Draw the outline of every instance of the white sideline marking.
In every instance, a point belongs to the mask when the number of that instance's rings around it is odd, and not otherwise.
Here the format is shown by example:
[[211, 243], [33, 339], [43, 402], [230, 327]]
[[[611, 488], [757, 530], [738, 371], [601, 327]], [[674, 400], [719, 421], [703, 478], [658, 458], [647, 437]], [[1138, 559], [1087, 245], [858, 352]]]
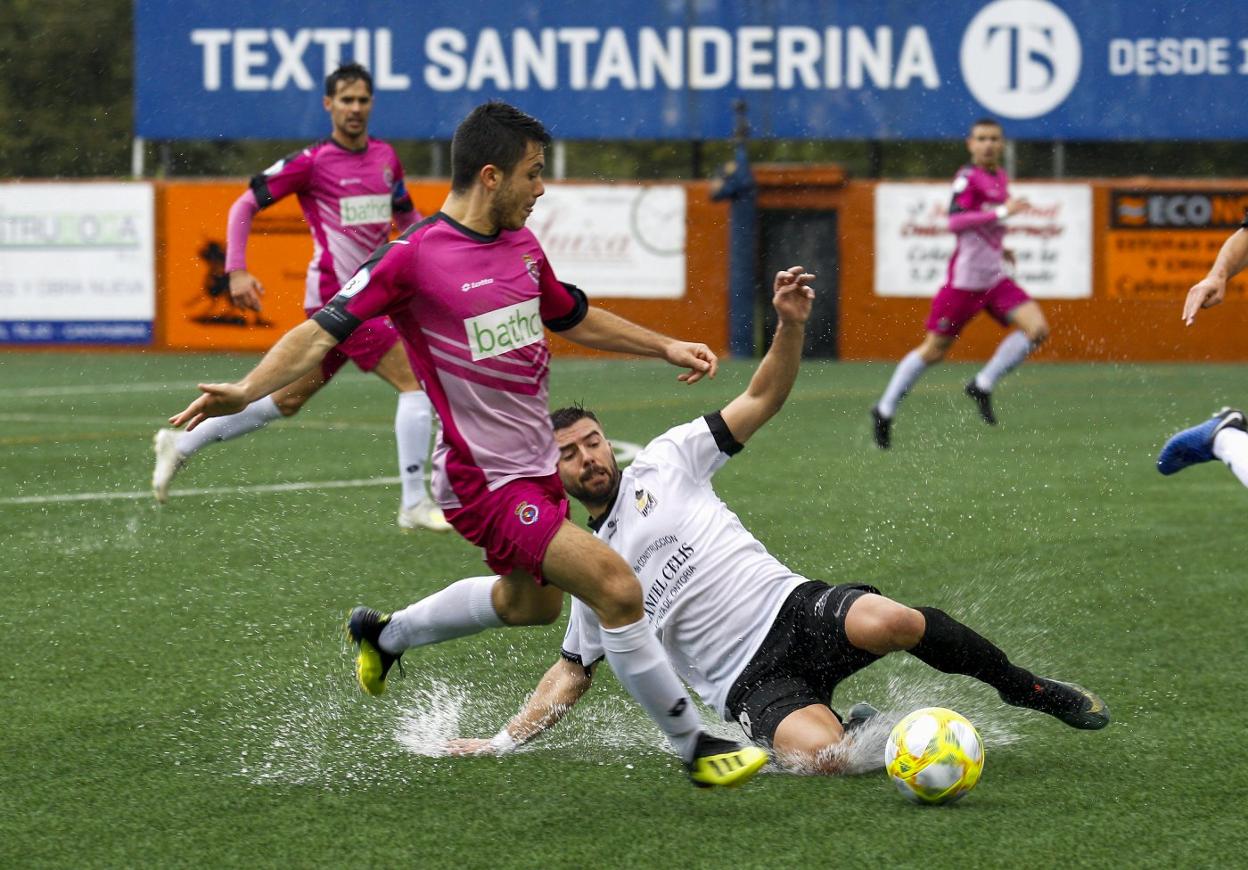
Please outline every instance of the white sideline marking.
[[[362, 479], [298, 482], [238, 487], [195, 488], [171, 491], [169, 497], [183, 497], [200, 496], [323, 490], [391, 485], [399, 484], [400, 478], [396, 476]], [[0, 505], [19, 505], [124, 500], [153, 499], [151, 490], [134, 492], [105, 492], [64, 494], [58, 495], [13, 497], [0, 499]]]
[[85, 395], [107, 393], [123, 393], [156, 392], [197, 388], [197, 382], [142, 382], [129, 384], [84, 384], [40, 387], [0, 388], [0, 398], [16, 398]]

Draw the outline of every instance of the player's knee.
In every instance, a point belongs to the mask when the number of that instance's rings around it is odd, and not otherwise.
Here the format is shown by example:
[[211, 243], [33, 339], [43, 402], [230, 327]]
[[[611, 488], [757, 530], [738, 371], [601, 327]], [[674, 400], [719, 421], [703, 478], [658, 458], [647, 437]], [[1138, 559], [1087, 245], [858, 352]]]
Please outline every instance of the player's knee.
[[562, 608], [563, 592], [553, 587], [541, 587], [533, 586], [531, 592], [518, 594], [515, 588], [504, 586], [493, 599], [494, 608], [501, 621], [510, 626], [529, 626], [551, 624], [559, 618]]
[[873, 595], [863, 597], [855, 602], [847, 616], [845, 625], [847, 637], [854, 646], [877, 655], [909, 649], [916, 645], [923, 636], [925, 624], [922, 613], [883, 596]]
[[889, 609], [884, 619], [885, 626], [884, 630], [888, 637], [893, 650], [905, 650], [913, 648], [921, 641], [925, 631], [925, 619], [920, 611], [890, 601], [894, 606]]
[[1041, 322], [1041, 323], [1024, 332], [1033, 346], [1038, 346], [1042, 344], [1049, 338], [1050, 332], [1049, 327], [1047, 323]]

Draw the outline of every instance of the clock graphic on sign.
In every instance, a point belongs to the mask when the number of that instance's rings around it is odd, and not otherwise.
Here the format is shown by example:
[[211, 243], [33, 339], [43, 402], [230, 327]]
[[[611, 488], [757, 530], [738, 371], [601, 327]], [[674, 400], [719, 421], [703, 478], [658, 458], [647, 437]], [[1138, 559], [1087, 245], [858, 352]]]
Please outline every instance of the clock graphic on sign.
[[632, 231], [642, 247], [653, 254], [661, 256], [681, 255], [685, 248], [685, 238], [686, 196], [683, 188], [669, 185], [646, 187], [641, 189], [633, 201], [630, 219]]

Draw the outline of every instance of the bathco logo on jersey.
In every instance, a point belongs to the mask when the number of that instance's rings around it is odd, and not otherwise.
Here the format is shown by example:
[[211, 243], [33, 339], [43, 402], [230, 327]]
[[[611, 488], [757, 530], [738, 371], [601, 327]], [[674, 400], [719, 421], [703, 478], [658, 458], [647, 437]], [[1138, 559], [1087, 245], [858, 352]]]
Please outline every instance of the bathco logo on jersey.
[[544, 335], [538, 298], [534, 298], [466, 319], [464, 323], [469, 348], [474, 361], [498, 356], [541, 341]]
[[391, 198], [389, 194], [344, 197], [339, 199], [340, 213], [340, 221], [343, 226], [353, 226], [380, 223], [389, 223], [391, 219]]
[[1057, 6], [1047, 0], [997, 0], [986, 6], [972, 19], [963, 36], [960, 51], [960, 64], [963, 78], [972, 95], [993, 114], [1009, 119], [1027, 119], [1042, 116], [1058, 107], [1071, 92], [1079, 77], [1082, 59], [1079, 35], [1069, 17]]

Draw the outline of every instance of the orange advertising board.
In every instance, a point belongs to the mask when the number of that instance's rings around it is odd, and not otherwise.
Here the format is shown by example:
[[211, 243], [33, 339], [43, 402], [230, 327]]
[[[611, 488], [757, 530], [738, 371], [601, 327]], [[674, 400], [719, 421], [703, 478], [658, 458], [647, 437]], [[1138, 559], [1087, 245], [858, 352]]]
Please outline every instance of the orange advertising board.
[[282, 335], [305, 319], [303, 308], [306, 269], [312, 254], [312, 241], [296, 199], [291, 196], [256, 214], [247, 250], [247, 266], [265, 288], [261, 313], [239, 309], [231, 300], [224, 268], [227, 213], [235, 200], [246, 188], [246, 181], [233, 182], [171, 182], [163, 185], [158, 221], [161, 244], [158, 260], [158, 283], [162, 290], [157, 314], [165, 346], [175, 350], [267, 350]]
[[[1181, 304], [1190, 287], [1205, 276], [1225, 241], [1243, 219], [1248, 205], [1248, 191], [1193, 186], [1173, 188], [1111, 188], [1109, 221], [1103, 251], [1106, 274], [1106, 297], [1119, 299], [1168, 301]], [[1241, 279], [1228, 285], [1227, 299], [1244, 299], [1248, 291], [1248, 281]]]

